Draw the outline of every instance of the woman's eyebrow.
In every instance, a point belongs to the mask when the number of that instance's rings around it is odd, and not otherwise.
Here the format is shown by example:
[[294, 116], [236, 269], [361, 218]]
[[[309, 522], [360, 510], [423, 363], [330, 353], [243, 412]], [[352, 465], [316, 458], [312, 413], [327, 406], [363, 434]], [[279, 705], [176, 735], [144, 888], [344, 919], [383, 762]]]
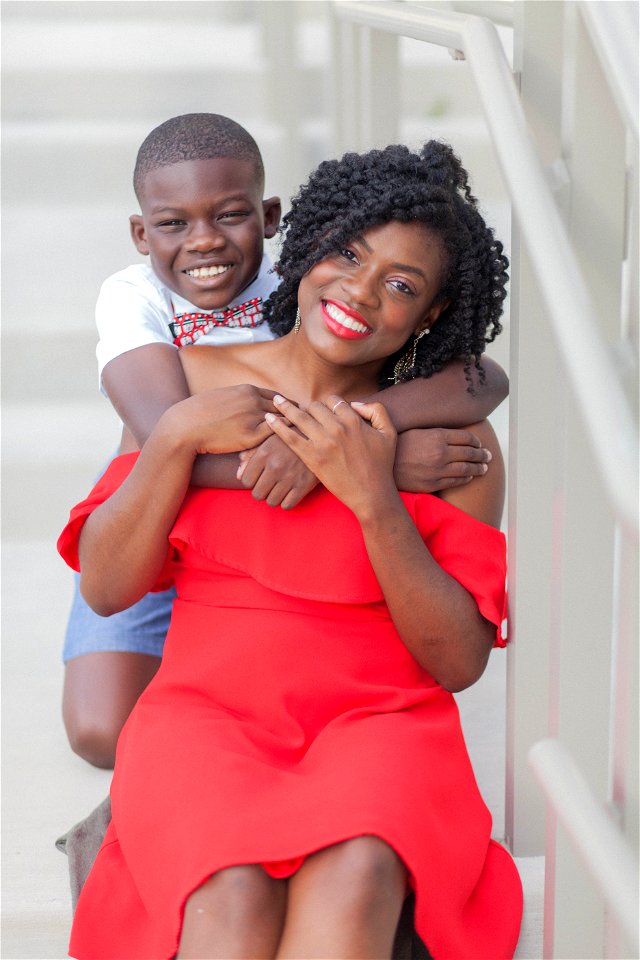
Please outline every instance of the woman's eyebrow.
[[393, 268], [398, 269], [415, 274], [426, 280], [426, 276], [423, 271], [419, 268], [414, 266], [409, 265], [400, 263], [393, 263], [392, 266]]
[[365, 249], [370, 254], [374, 252], [370, 245], [366, 241], [363, 236], [356, 236], [355, 241], [361, 244]]
[[[426, 281], [426, 276], [420, 268], [406, 264], [395, 262], [391, 266], [395, 269], [401, 270], [415, 274], [419, 276]], [[362, 236], [355, 237], [355, 241], [363, 246], [366, 251], [370, 254], [374, 252], [372, 248]]]

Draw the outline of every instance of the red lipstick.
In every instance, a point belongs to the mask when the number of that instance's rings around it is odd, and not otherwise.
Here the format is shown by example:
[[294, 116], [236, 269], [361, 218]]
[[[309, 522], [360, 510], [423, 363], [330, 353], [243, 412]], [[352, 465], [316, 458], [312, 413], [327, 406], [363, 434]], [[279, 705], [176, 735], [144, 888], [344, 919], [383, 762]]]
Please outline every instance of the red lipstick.
[[343, 339], [364, 339], [372, 334], [373, 330], [361, 315], [344, 304], [335, 301], [323, 300], [322, 305], [323, 318], [328, 329], [336, 336]]

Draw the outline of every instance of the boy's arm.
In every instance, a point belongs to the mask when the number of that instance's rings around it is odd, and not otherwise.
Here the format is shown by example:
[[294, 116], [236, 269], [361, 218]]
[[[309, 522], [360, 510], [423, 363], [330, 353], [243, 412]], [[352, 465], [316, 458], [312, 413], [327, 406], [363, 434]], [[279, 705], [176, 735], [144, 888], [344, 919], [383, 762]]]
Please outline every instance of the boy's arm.
[[177, 349], [167, 343], [149, 343], [116, 356], [105, 367], [102, 374], [102, 384], [114, 408], [141, 448], [163, 413], [171, 406], [189, 396], [189, 392]]
[[[466, 485], [475, 477], [486, 473], [491, 454], [471, 431], [456, 428], [485, 419], [508, 394], [508, 379], [500, 366], [489, 358], [482, 357], [487, 380], [481, 384], [477, 370], [472, 366], [471, 372], [474, 394], [469, 393], [462, 360], [450, 361], [442, 370], [428, 379], [421, 378], [389, 388], [368, 399], [382, 402], [390, 415], [398, 434], [394, 475], [399, 490], [418, 492], [437, 492]], [[240, 473], [244, 487], [252, 489], [254, 497], [275, 506], [295, 507], [314, 485], [314, 478], [305, 468], [301, 475], [293, 474], [304, 467], [283, 445], [278, 437], [271, 437], [255, 451], [248, 451], [241, 455], [242, 465]]]
[[[189, 396], [189, 390], [177, 349], [167, 343], [149, 343], [121, 354], [110, 361], [105, 367], [102, 374], [102, 383], [113, 406], [139, 447], [141, 448], [164, 412], [170, 407]], [[194, 466], [193, 481], [196, 485], [239, 489], [242, 485], [236, 477], [239, 461], [237, 453], [199, 456]]]
[[394, 476], [399, 490], [418, 492], [437, 492], [464, 486], [474, 478], [487, 472], [491, 454], [473, 432], [459, 428], [485, 419], [508, 395], [508, 379], [500, 365], [484, 355], [482, 361], [486, 380], [481, 384], [478, 371], [472, 366], [470, 372], [474, 393], [469, 392], [469, 383], [465, 376], [463, 360], [450, 361], [441, 371], [426, 379], [421, 377], [389, 388], [369, 399], [382, 401], [398, 432]]
[[508, 379], [503, 369], [486, 355], [481, 360], [486, 376], [485, 382], [481, 384], [478, 372], [473, 365], [470, 370], [474, 393], [468, 392], [469, 383], [465, 377], [463, 360], [451, 360], [442, 370], [428, 378], [420, 378], [390, 387], [370, 397], [368, 401], [379, 401], [383, 403], [398, 433], [417, 428], [444, 427], [456, 428], [484, 420], [508, 396]]

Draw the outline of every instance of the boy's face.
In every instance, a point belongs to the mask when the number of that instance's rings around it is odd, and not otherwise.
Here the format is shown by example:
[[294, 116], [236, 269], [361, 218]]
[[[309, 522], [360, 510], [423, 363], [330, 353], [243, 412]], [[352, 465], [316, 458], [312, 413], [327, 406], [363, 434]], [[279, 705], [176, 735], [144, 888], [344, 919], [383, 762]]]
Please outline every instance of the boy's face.
[[166, 286], [203, 310], [215, 310], [226, 306], [252, 281], [258, 272], [263, 254], [263, 240], [274, 236], [280, 220], [280, 200], [275, 197], [263, 201], [258, 177], [252, 162], [231, 158], [188, 161], [153, 169], [145, 178], [141, 200], [142, 215], [132, 215], [130, 221], [132, 238], [138, 251], [149, 256], [155, 273]]

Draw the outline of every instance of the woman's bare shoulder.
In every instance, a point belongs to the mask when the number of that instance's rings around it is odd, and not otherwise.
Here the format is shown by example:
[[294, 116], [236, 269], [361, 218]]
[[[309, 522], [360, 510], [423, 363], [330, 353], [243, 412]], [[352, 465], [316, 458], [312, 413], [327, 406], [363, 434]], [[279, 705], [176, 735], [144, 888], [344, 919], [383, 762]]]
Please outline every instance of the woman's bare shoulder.
[[261, 361], [263, 350], [269, 343], [233, 344], [221, 346], [205, 345], [191, 345], [180, 350], [180, 358], [191, 393], [193, 394], [216, 388], [237, 385], [243, 383], [252, 383], [259, 387], [264, 385], [256, 380], [255, 374], [264, 365]]
[[441, 492], [440, 497], [474, 517], [496, 528], [500, 527], [504, 505], [505, 491], [505, 469], [501, 449], [494, 430], [487, 419], [472, 425], [467, 428], [476, 435], [484, 447], [490, 451], [492, 458], [484, 475], [472, 479], [468, 484]]

